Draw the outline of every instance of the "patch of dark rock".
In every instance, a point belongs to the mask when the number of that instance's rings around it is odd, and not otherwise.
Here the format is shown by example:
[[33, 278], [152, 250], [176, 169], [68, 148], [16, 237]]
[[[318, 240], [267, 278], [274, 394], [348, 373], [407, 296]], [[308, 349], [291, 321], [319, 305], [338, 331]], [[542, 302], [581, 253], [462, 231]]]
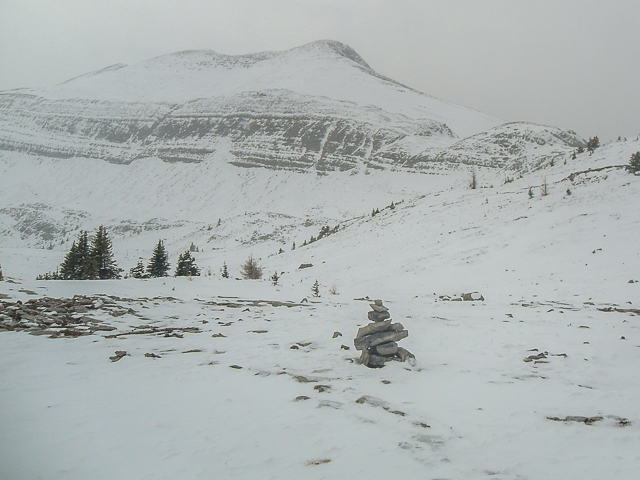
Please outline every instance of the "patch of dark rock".
[[305, 268], [309, 268], [313, 267], [313, 264], [311, 263], [302, 263], [298, 268], [298, 270], [305, 269]]
[[314, 390], [316, 390], [320, 393], [326, 392], [330, 391], [331, 387], [332, 386], [327, 385], [319, 384], [314, 386]]
[[313, 383], [318, 381], [319, 380], [311, 379], [301, 375], [297, 375], [293, 377], [299, 382], [302, 383]]
[[390, 410], [389, 409], [390, 413], [401, 416], [403, 417], [407, 415], [406, 413], [398, 410]]
[[636, 315], [640, 315], [640, 309], [625, 308], [611, 307], [605, 307], [601, 308], [597, 308], [597, 310], [604, 312], [611, 312], [626, 313], [630, 313]]
[[24, 293], [28, 295], [37, 295], [39, 294], [35, 292], [27, 289], [19, 289], [18, 291], [22, 293]]
[[144, 356], [148, 358], [161, 358], [161, 356], [154, 353], [148, 353], [150, 352], [144, 354]]
[[530, 362], [538, 360], [547, 358], [546, 354], [549, 352], [542, 352], [536, 355], [531, 355], [525, 358], [524, 357], [524, 362]]
[[301, 347], [306, 347], [312, 344], [311, 343], [311, 342], [297, 342], [297, 345]]
[[226, 326], [224, 327], [232, 325], [233, 322], [232, 321], [228, 322], [223, 322], [219, 321], [218, 324], [221, 326]]
[[385, 384], [389, 385], [387, 384], [391, 384], [391, 381], [385, 379], [380, 381], [382, 382], [381, 383]]
[[342, 333], [338, 331], [334, 331], [334, 334], [333, 332], [332, 338], [336, 338], [342, 336]]
[[125, 356], [127, 355], [127, 352], [123, 350], [117, 350], [119, 351], [115, 351], [115, 355], [114, 356], [110, 356], [109, 358], [112, 362], [116, 362], [120, 360]]
[[587, 425], [591, 425], [595, 423], [603, 420], [602, 416], [587, 417], [581, 416], [566, 416], [565, 418], [555, 417], [548, 417], [546, 418], [553, 421], [564, 422], [574, 422], [583, 423]]
[[303, 401], [308, 400], [311, 398], [309, 397], [304, 395], [300, 395], [295, 398], [295, 401]]
[[191, 349], [189, 350], [181, 352], [184, 353], [199, 353], [203, 351], [200, 349]]
[[228, 367], [232, 368], [237, 369], [242, 369], [243, 367], [236, 364], [231, 365]]
[[418, 426], [424, 428], [430, 428], [430, 425], [427, 424], [423, 422], [413, 422], [413, 425]]
[[290, 345], [290, 349], [298, 350], [299, 348], [300, 347], [296, 345], [292, 345], [291, 347]]
[[221, 333], [216, 333], [212, 334], [212, 337], [217, 338], [226, 338], [226, 335], [225, 335]]
[[350, 347], [346, 345], [342, 344], [340, 348], [344, 350], [350, 350]]
[[305, 466], [320, 465], [328, 463], [332, 462], [331, 461], [331, 459], [327, 458], [323, 458], [321, 459], [317, 459], [307, 460], [309, 461], [305, 462]]
[[247, 332], [248, 333], [252, 333], [263, 334], [269, 332], [266, 330], [252, 330]]
[[104, 338], [116, 338], [130, 335], [151, 334], [157, 334], [166, 337], [170, 337], [183, 338], [183, 333], [201, 333], [200, 329], [196, 327], [167, 327], [145, 326], [134, 327], [134, 330], [124, 332], [112, 335], [108, 335]]

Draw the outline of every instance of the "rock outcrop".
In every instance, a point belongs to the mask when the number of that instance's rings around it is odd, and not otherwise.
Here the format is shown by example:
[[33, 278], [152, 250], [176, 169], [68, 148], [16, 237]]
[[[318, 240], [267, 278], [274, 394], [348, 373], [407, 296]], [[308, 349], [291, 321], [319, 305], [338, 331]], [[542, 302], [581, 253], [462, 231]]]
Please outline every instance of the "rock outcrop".
[[388, 308], [384, 306], [381, 300], [376, 300], [370, 305], [372, 309], [367, 316], [372, 323], [360, 328], [354, 340], [355, 348], [362, 352], [358, 362], [372, 368], [381, 368], [389, 361], [397, 361], [415, 363], [415, 356], [403, 347], [398, 346], [397, 342], [408, 336], [408, 332], [401, 323], [393, 323]]

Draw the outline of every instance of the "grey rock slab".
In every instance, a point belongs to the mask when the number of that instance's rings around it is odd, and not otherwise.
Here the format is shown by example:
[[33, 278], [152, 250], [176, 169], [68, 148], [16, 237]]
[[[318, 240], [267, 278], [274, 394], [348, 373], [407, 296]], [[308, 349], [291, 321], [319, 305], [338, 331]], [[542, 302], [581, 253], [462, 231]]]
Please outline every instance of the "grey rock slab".
[[357, 338], [363, 337], [371, 334], [388, 330], [391, 324], [391, 319], [386, 321], [371, 323], [363, 327], [359, 328], [356, 337]]
[[374, 304], [370, 304], [371, 307], [374, 311], [382, 313], [383, 312], [388, 312], [389, 310], [386, 306]]
[[354, 345], [357, 350], [362, 350], [389, 342], [396, 342], [408, 336], [408, 330], [403, 330], [398, 332], [390, 331], [381, 332], [354, 339]]
[[376, 346], [375, 349], [376, 353], [380, 355], [386, 356], [387, 355], [395, 355], [398, 351], [399, 348], [397, 343], [395, 342], [388, 342], [390, 343], [386, 343]]
[[376, 322], [385, 321], [383, 320], [389, 319], [391, 315], [390, 314], [389, 312], [381, 312], [371, 311], [367, 313], [369, 320]]

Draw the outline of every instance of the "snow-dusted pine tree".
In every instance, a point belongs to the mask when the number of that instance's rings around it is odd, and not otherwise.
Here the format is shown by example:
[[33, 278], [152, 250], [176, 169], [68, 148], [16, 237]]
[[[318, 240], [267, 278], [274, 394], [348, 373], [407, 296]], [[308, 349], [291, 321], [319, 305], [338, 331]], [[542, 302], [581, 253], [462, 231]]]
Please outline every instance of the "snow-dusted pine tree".
[[91, 274], [90, 279], [115, 279], [120, 278], [121, 269], [117, 266], [112, 249], [112, 244], [104, 227], [100, 225], [93, 238], [89, 254]]
[[195, 262], [195, 258], [191, 256], [190, 251], [188, 250], [183, 253], [179, 257], [176, 265], [175, 276], [200, 276], [200, 271]]
[[163, 243], [160, 239], [152, 252], [152, 256], [147, 266], [147, 274], [151, 277], [161, 277], [168, 276], [168, 273], [170, 266], [168, 259], [168, 255]]

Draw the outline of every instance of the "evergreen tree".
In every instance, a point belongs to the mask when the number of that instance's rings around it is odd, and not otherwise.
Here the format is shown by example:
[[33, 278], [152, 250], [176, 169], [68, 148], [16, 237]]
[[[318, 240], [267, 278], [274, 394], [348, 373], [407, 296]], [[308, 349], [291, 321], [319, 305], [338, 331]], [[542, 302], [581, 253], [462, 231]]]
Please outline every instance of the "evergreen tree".
[[88, 258], [89, 262], [88, 266], [90, 273], [90, 279], [115, 279], [120, 278], [121, 269], [117, 265], [113, 256], [112, 245], [104, 226], [100, 225], [93, 238]]
[[138, 260], [136, 266], [131, 268], [129, 272], [130, 277], [141, 279], [142, 278], [148, 278], [148, 274], [145, 272], [145, 268], [143, 263], [142, 260]]
[[530, 199], [534, 197], [534, 194], [531, 186], [530, 188], [529, 186], [528, 195]]
[[320, 297], [319, 288], [319, 284], [317, 278], [311, 288], [312, 294], [315, 297]]
[[600, 142], [599, 137], [595, 136], [590, 138], [589, 139], [587, 143], [587, 151], [591, 154], [600, 146]]
[[[60, 266], [60, 274], [63, 280], [78, 279], [77, 275], [80, 269], [79, 268], [78, 249], [75, 241], [73, 241], [72, 245], [65, 258]], [[45, 273], [45, 277], [42, 279], [47, 279]]]
[[168, 255], [163, 243], [160, 239], [152, 252], [152, 256], [147, 266], [147, 274], [151, 277], [161, 277], [168, 276], [168, 273], [170, 266], [168, 259]]
[[88, 234], [86, 231], [80, 231], [77, 239], [73, 242], [60, 267], [60, 278], [66, 280], [72, 280], [89, 279], [94, 278], [92, 275], [92, 262], [90, 258]]
[[579, 146], [576, 151], [577, 154], [581, 154], [584, 153], [584, 148], [581, 146]]
[[88, 231], [80, 231], [76, 245], [76, 258], [77, 260], [76, 269], [74, 273], [73, 279], [91, 279], [95, 278], [95, 268], [90, 257], [90, 248], [88, 235]]
[[246, 262], [241, 266], [241, 274], [244, 279], [258, 279], [262, 278], [263, 273], [263, 269], [253, 257], [254, 256], [250, 255]]
[[175, 271], [175, 276], [200, 276], [200, 271], [195, 262], [195, 258], [191, 256], [190, 251], [186, 250], [183, 254], [179, 255]]
[[640, 151], [633, 153], [632, 155], [629, 162], [629, 167], [628, 167], [630, 171], [635, 173], [640, 171]]
[[221, 274], [223, 278], [229, 278], [229, 275], [227, 266], [226, 262], [223, 262], [223, 265], [221, 270]]

